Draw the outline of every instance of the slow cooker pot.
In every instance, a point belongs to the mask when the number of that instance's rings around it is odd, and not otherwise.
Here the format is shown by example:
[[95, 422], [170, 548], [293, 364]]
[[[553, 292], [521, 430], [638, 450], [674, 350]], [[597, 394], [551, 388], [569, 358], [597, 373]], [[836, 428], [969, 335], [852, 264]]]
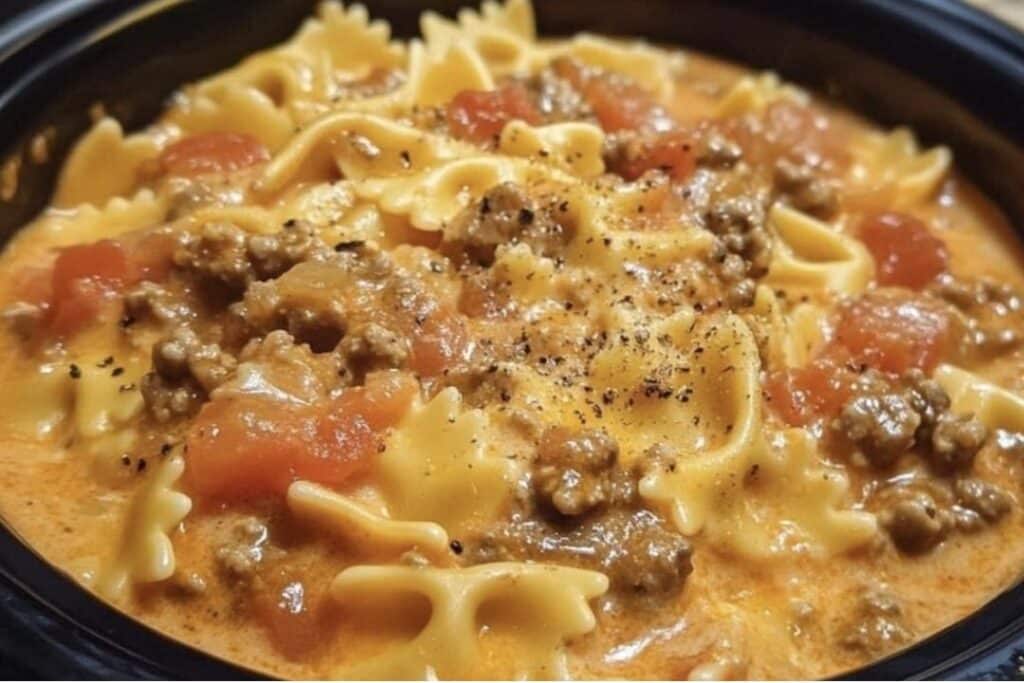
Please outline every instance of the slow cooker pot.
[[[654, 41], [679, 44], [780, 73], [784, 77], [824, 93], [885, 125], [910, 124], [926, 144], [942, 142], [953, 147], [959, 167], [1001, 205], [1013, 224], [1024, 234], [1024, 35], [963, 4], [949, 0], [650, 0], [631, 4], [612, 0], [536, 1], [540, 30], [548, 36], [582, 31], [643, 36]], [[89, 107], [99, 102], [131, 130], [156, 118], [165, 99], [177, 86], [228, 66], [247, 54], [286, 39], [314, 9], [315, 0], [249, 0], [244, 3], [213, 0], [52, 0], [34, 4], [4, 3], [0, 10], [0, 141], [0, 164], [19, 158], [17, 183], [0, 198], [0, 241], [4, 241], [46, 205], [61, 162], [73, 141], [89, 127]], [[7, 677], [86, 678], [248, 678], [256, 675], [165, 637], [99, 602], [25, 546], [15, 532], [0, 522], [0, 671]], [[846, 676], [850, 678], [1024, 678], [1024, 584], [1010, 588], [970, 617], [915, 646]], [[372, 15], [390, 20], [397, 35], [414, 35], [420, 10], [427, 7], [451, 14], [463, 1], [369, 0]], [[52, 135], [51, 153], [44, 164], [30, 161], [29, 142], [43, 130]]]

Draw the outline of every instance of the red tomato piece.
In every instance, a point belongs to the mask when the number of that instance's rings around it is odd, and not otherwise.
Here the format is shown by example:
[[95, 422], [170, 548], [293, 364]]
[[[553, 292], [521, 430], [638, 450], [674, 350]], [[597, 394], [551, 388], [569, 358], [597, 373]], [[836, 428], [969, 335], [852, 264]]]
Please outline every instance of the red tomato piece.
[[415, 329], [409, 363], [409, 368], [422, 377], [436, 377], [441, 375], [447, 370], [451, 370], [464, 360], [469, 348], [469, 338], [464, 319], [457, 314], [444, 311], [436, 311]]
[[477, 143], [482, 143], [492, 140], [498, 136], [509, 121], [519, 119], [534, 126], [541, 122], [540, 114], [532, 102], [529, 94], [524, 86], [516, 82], [491, 91], [479, 91], [467, 90], [456, 95], [447, 107], [446, 116], [451, 132], [455, 137]]
[[650, 170], [658, 169], [663, 171], [674, 180], [687, 180], [696, 168], [696, 160], [689, 134], [679, 131], [658, 135], [644, 142], [639, 155], [625, 160], [621, 167], [609, 169], [628, 180], [635, 180]]
[[930, 373], [939, 362], [947, 345], [950, 329], [950, 323], [947, 313], [937, 305], [923, 299], [887, 295], [880, 293], [866, 296], [845, 307], [841, 314], [836, 330], [835, 342], [849, 350], [854, 361], [888, 373], [900, 374], [914, 367]]
[[557, 74], [567, 80], [583, 97], [592, 110], [602, 128], [608, 132], [627, 130], [642, 132], [663, 132], [672, 128], [676, 123], [648, 91], [624, 77], [616, 74], [589, 69], [574, 60], [559, 60], [554, 64]]
[[190, 177], [207, 174], [234, 172], [269, 160], [270, 154], [266, 147], [255, 138], [245, 134], [226, 132], [210, 132], [187, 137], [169, 146], [161, 155], [160, 162], [165, 173], [169, 175]]
[[860, 225], [859, 236], [874, 258], [877, 268], [876, 279], [879, 285], [900, 286], [919, 290], [947, 269], [949, 256], [944, 243], [933, 235], [922, 221], [905, 214], [889, 212], [868, 217]]
[[822, 417], [828, 418], [837, 415], [844, 404], [850, 397], [855, 376], [838, 356], [824, 356], [801, 368], [792, 368], [775, 372], [768, 377], [765, 388], [770, 407], [790, 426], [805, 426]]
[[109, 239], [94, 243], [71, 246], [60, 251], [53, 266], [49, 298], [48, 330], [54, 335], [63, 337], [74, 333], [96, 318], [105, 306], [126, 285], [138, 280], [138, 272], [122, 245]]
[[407, 376], [390, 373], [372, 380], [364, 387], [349, 390], [328, 405], [298, 406], [252, 397], [214, 400], [203, 407], [188, 434], [186, 479], [192, 490], [204, 498], [228, 501], [283, 495], [294, 480], [303, 479], [331, 486], [341, 485], [369, 468], [380, 443], [380, 431], [397, 423], [408, 408], [417, 390], [417, 384]]

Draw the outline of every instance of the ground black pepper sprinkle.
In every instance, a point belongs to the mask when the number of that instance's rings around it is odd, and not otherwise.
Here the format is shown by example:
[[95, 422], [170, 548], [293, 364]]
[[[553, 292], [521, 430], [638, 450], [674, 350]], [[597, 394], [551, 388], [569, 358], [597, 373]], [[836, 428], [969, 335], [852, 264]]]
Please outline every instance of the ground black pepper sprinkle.
[[72, 379], [79, 379], [81, 376], [81, 370], [79, 366], [73, 363], [69, 367], [69, 374]]
[[458, 540], [456, 539], [451, 541], [450, 546], [452, 552], [457, 555], [461, 555], [463, 551], [463, 544]]

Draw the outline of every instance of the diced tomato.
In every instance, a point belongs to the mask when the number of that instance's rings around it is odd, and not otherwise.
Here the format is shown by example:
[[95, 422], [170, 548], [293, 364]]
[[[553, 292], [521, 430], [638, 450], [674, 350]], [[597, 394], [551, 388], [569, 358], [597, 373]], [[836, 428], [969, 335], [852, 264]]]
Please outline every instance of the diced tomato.
[[669, 114], [648, 91], [621, 75], [590, 69], [573, 60], [562, 59], [555, 62], [554, 67], [559, 76], [567, 80], [583, 97], [594, 113], [603, 129], [608, 132], [631, 130], [644, 133], [663, 132], [675, 126]]
[[294, 480], [303, 479], [331, 486], [341, 485], [369, 468], [380, 443], [380, 432], [398, 421], [408, 408], [417, 390], [417, 384], [406, 375], [387, 373], [379, 377], [371, 376], [366, 386], [347, 391], [338, 400], [317, 406], [294, 405], [253, 397], [217, 399], [205, 405], [196, 418], [188, 434], [186, 479], [191, 489], [204, 498], [227, 501], [283, 495]]
[[877, 293], [865, 296], [844, 308], [837, 324], [835, 342], [848, 350], [855, 361], [888, 373], [900, 374], [914, 367], [930, 373], [939, 362], [947, 345], [950, 331], [950, 323], [947, 313], [937, 305], [923, 299]]
[[745, 116], [722, 120], [714, 124], [724, 135], [739, 144], [743, 150], [745, 159], [756, 164], [771, 164], [782, 157], [805, 160], [813, 164], [821, 164], [838, 169], [845, 168], [849, 161], [847, 137], [844, 131], [818, 108], [783, 98], [769, 105], [755, 125], [751, 125], [752, 118]]
[[446, 116], [452, 134], [458, 138], [477, 143], [482, 143], [492, 140], [500, 134], [506, 124], [515, 119], [520, 119], [534, 126], [541, 122], [540, 115], [530, 98], [529, 94], [522, 84], [513, 83], [491, 91], [479, 91], [467, 90], [456, 95], [447, 107]]
[[674, 180], [687, 180], [696, 168], [696, 161], [690, 136], [682, 131], [676, 131], [658, 135], [642, 142], [638, 155], [625, 159], [622, 164], [610, 170], [629, 180], [635, 180], [648, 171], [657, 169], [663, 171]]
[[843, 405], [850, 397], [855, 376], [842, 360], [841, 354], [832, 354], [816, 359], [804, 367], [781, 370], [771, 374], [764, 387], [771, 407], [787, 424], [794, 426], [805, 426], [822, 417], [831, 417], [837, 415]]
[[187, 137], [169, 146], [161, 155], [160, 162], [165, 173], [169, 175], [190, 177], [207, 174], [234, 172], [269, 160], [270, 154], [266, 147], [251, 135], [228, 132], [210, 132]]
[[419, 325], [414, 333], [409, 366], [412, 371], [423, 377], [437, 377], [454, 368], [464, 360], [469, 347], [469, 338], [464, 319], [457, 314], [444, 311], [436, 311]]
[[47, 328], [50, 334], [62, 338], [72, 335], [80, 330], [99, 317], [108, 303], [112, 302], [116, 297], [116, 291], [100, 280], [87, 278], [72, 280], [62, 298], [56, 298], [49, 312]]
[[72, 293], [79, 280], [91, 280], [105, 288], [114, 289], [135, 278], [136, 274], [123, 247], [119, 243], [109, 240], [103, 240], [95, 243], [76, 245], [61, 250], [54, 265], [53, 274], [53, 294], [56, 305]]
[[170, 269], [173, 240], [168, 236], [157, 233], [151, 233], [138, 238], [128, 238], [127, 242], [108, 240], [71, 246], [58, 251], [51, 267], [28, 267], [14, 278], [13, 288], [21, 300], [41, 306], [47, 311], [44, 330], [51, 335], [62, 337], [73, 334], [100, 315], [104, 309], [123, 289], [144, 279], [158, 281], [166, 277]]
[[51, 334], [61, 337], [73, 334], [98, 316], [107, 303], [112, 300], [125, 285], [138, 280], [138, 271], [120, 244], [109, 240], [104, 240], [95, 243], [71, 246], [60, 251], [55, 261], [52, 273], [48, 318], [48, 329]]
[[881, 285], [900, 286], [920, 290], [948, 267], [948, 253], [944, 243], [932, 234], [924, 223], [912, 216], [893, 212], [887, 212], [868, 217], [860, 225], [859, 236], [874, 258], [877, 266], [876, 281]]

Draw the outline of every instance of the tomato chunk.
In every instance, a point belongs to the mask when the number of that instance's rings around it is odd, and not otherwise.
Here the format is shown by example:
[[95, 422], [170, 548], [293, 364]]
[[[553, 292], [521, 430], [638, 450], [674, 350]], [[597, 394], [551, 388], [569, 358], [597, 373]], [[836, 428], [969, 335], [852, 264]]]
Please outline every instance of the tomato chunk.
[[680, 130], [654, 136], [642, 141], [634, 154], [630, 154], [620, 163], [609, 169], [628, 180], [635, 180], [650, 170], [661, 170], [674, 180], [687, 180], [696, 168], [696, 161], [690, 136]]
[[950, 332], [950, 323], [947, 313], [936, 304], [923, 299], [877, 293], [863, 297], [843, 309], [837, 325], [835, 342], [848, 349], [854, 361], [889, 373], [900, 374], [914, 367], [930, 373], [939, 362], [947, 345]]
[[346, 391], [338, 400], [315, 406], [286, 404], [257, 397], [237, 397], [214, 400], [203, 407], [188, 434], [186, 481], [193, 491], [205, 498], [228, 501], [283, 495], [294, 480], [303, 479], [336, 487], [368, 469], [380, 443], [381, 431], [397, 423], [408, 408], [417, 390], [417, 384], [406, 375], [388, 373], [370, 380], [366, 386]]
[[852, 396], [852, 386], [856, 377], [849, 369], [839, 353], [833, 353], [816, 359], [803, 368], [790, 368], [772, 373], [767, 379], [765, 390], [771, 408], [788, 424], [794, 426], [805, 426], [822, 417], [831, 417], [837, 415], [844, 404]]
[[923, 222], [906, 214], [888, 212], [870, 216], [861, 223], [859, 232], [860, 238], [874, 257], [877, 267], [876, 281], [881, 285], [900, 286], [919, 290], [948, 268], [948, 253], [944, 243], [932, 234]]
[[160, 157], [161, 166], [167, 175], [191, 177], [206, 174], [234, 172], [269, 160], [270, 154], [266, 147], [251, 135], [228, 132], [210, 132], [187, 137], [169, 146]]
[[665, 131], [674, 127], [676, 123], [648, 91], [623, 76], [590, 68], [570, 59], [563, 59], [555, 62], [554, 67], [559, 76], [567, 80], [583, 97], [594, 113], [603, 129], [608, 132], [630, 130], [647, 133]]
[[513, 83], [491, 91], [464, 91], [456, 95], [447, 107], [446, 116], [450, 131], [458, 138], [477, 143], [487, 142], [498, 136], [509, 121], [519, 119], [534, 126], [541, 122], [540, 114], [532, 102], [526, 88], [521, 84]]
[[49, 299], [48, 328], [51, 334], [62, 337], [73, 334], [98, 316], [106, 304], [126, 285], [138, 280], [138, 271], [121, 244], [108, 240], [104, 240], [91, 244], [77, 245], [61, 250], [56, 259], [52, 273]]
[[419, 326], [415, 329], [408, 367], [422, 377], [436, 377], [456, 367], [460, 362], [464, 361], [469, 348], [470, 341], [464, 320], [460, 315], [444, 311], [437, 311], [431, 315]]

